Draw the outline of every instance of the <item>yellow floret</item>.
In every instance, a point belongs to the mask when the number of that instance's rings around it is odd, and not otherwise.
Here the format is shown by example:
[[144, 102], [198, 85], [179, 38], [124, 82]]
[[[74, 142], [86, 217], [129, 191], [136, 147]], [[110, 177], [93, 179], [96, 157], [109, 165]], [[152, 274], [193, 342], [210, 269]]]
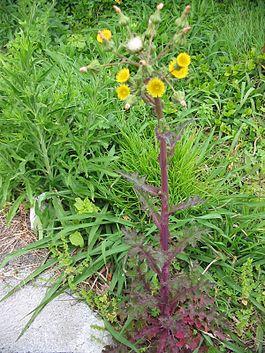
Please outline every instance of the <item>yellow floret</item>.
[[128, 81], [129, 77], [130, 77], [130, 73], [128, 68], [123, 68], [125, 69], [121, 69], [117, 74], [116, 77], [116, 81], [120, 83], [124, 83], [124, 82]]
[[121, 100], [125, 100], [130, 94], [130, 89], [128, 85], [121, 85], [117, 87], [116, 90], [118, 97]]
[[102, 29], [104, 30], [100, 30], [97, 35], [97, 40], [99, 43], [103, 43], [104, 39], [106, 41], [109, 41], [111, 39], [112, 35], [111, 31], [107, 29]]
[[162, 97], [165, 91], [165, 86], [162, 80], [158, 78], [153, 78], [149, 80], [146, 89], [147, 87], [147, 91], [149, 94], [150, 95], [155, 98], [160, 97]]
[[188, 54], [184, 52], [185, 53], [180, 53], [177, 57], [176, 59], [178, 66], [183, 67], [187, 67], [189, 66], [191, 62], [191, 58], [190, 58], [189, 54]]
[[169, 64], [169, 72], [175, 77], [179, 79], [185, 78], [188, 74], [188, 67], [179, 67], [177, 61], [177, 59], [173, 59]]

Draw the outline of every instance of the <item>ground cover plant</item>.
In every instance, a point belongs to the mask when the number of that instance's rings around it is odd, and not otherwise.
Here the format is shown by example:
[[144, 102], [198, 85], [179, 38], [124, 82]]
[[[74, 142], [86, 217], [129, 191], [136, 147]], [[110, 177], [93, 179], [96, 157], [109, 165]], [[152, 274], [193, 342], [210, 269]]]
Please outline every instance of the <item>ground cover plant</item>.
[[[72, 6], [71, 13], [63, 10], [63, 4], [25, 1], [1, 1], [1, 93], [1, 206], [11, 202], [8, 220], [12, 218], [21, 202], [35, 209], [37, 230], [39, 241], [7, 258], [3, 265], [12, 257], [39, 247], [49, 248], [54, 257], [32, 275], [28, 281], [50, 266], [59, 265], [65, 272], [49, 292], [36, 313], [62, 290], [70, 287], [74, 290], [85, 278], [97, 278], [101, 291], [97, 295], [83, 288], [82, 293], [88, 302], [97, 306], [108, 320], [115, 321], [118, 301], [128, 281], [127, 275], [131, 270], [127, 258], [128, 247], [120, 227], [129, 226], [146, 235], [146, 241], [153, 245], [156, 229], [147, 213], [141, 211], [140, 204], [129, 182], [117, 174], [116, 170], [133, 171], [147, 176], [147, 182], [159, 187], [158, 143], [154, 143], [154, 122], [150, 117], [150, 108], [140, 103], [127, 112], [121, 110], [111, 86], [115, 80], [112, 62], [115, 57], [109, 52], [105, 52], [96, 40], [98, 30], [105, 27], [125, 39], [126, 31], [116, 28], [116, 20], [111, 7], [112, 3], [92, 6], [87, 14], [82, 6]], [[250, 351], [262, 351], [262, 341], [264, 305], [264, 68], [262, 28], [264, 9], [261, 1], [241, 1], [230, 2], [193, 1], [190, 22], [193, 28], [188, 43], [180, 49], [191, 54], [191, 74], [185, 81], [187, 110], [165, 100], [163, 109], [171, 128], [187, 119], [190, 123], [183, 129], [182, 140], [178, 142], [173, 159], [174, 166], [169, 175], [171, 204], [182, 202], [190, 195], [198, 195], [206, 201], [191, 210], [180, 210], [171, 217], [170, 233], [176, 234], [175, 241], [184, 236], [183, 226], [203, 227], [204, 231], [195, 247], [188, 246], [173, 262], [175, 270], [187, 273], [195, 267], [216, 286], [211, 290], [219, 311], [229, 318], [234, 335], [229, 347], [233, 351], [243, 351], [249, 347]], [[121, 8], [128, 12], [132, 19], [141, 16], [144, 21], [132, 30], [142, 33], [156, 2], [141, 2], [135, 6], [129, 1], [123, 1]], [[157, 38], [158, 44], [162, 45], [168, 42], [167, 31], [172, 13], [178, 17], [186, 4], [181, 2], [165, 4], [164, 15]], [[95, 58], [109, 66], [101, 70], [94, 64], [94, 71], [88, 76], [80, 75], [78, 69], [84, 62], [89, 63]], [[106, 296], [114, 296], [113, 305], [106, 305]], [[231, 18], [237, 24], [238, 32], [231, 31]], [[146, 273], [156, 286], [156, 276]], [[140, 142], [143, 147], [142, 153], [137, 153]], [[247, 11], [249, 16], [241, 16], [242, 11]]]

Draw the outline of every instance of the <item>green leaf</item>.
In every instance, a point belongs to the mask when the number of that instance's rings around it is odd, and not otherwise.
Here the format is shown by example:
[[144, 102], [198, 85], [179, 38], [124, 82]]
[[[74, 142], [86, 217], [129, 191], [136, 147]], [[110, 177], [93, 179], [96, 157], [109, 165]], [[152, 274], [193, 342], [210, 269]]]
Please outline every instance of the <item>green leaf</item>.
[[106, 328], [110, 333], [117, 341], [130, 348], [135, 352], [137, 353], [141, 353], [140, 352], [135, 345], [134, 345], [130, 342], [120, 333], [119, 333], [116, 331], [114, 329], [108, 322], [104, 320], [104, 323]]
[[264, 333], [263, 329], [261, 325], [258, 325], [257, 329], [256, 330], [256, 336], [258, 349], [258, 353], [262, 353], [263, 349], [263, 343]]
[[6, 219], [8, 226], [16, 214], [19, 207], [24, 200], [25, 198], [25, 194], [23, 193], [18, 197], [9, 210]]
[[5, 300], [28, 283], [41, 274], [42, 272], [56, 264], [59, 261], [56, 259], [51, 259], [45, 264], [41, 266], [40, 266], [32, 273], [23, 280], [5, 295], [0, 301], [1, 302]]
[[80, 232], [76, 231], [77, 232], [72, 233], [69, 238], [70, 241], [72, 245], [82, 247], [84, 247], [84, 240]]
[[222, 342], [223, 345], [227, 348], [236, 353], [251, 353], [251, 351], [243, 347], [238, 346], [230, 342], [226, 341], [227, 342]]
[[74, 205], [77, 210], [78, 214], [95, 213], [99, 212], [100, 210], [97, 206], [92, 203], [88, 198], [86, 198], [83, 200], [80, 198], [76, 198], [75, 201], [76, 201]]
[[19, 256], [26, 254], [32, 250], [39, 249], [47, 248], [50, 241], [50, 240], [49, 236], [38, 241], [31, 243], [27, 246], [23, 248], [17, 250], [9, 254], [4, 258], [0, 264], [0, 269], [4, 267], [8, 262]]
[[66, 288], [61, 286], [63, 282], [63, 275], [61, 275], [51, 288], [48, 289], [43, 299], [39, 305], [27, 315], [33, 314], [32, 315], [30, 319], [24, 327], [18, 337], [17, 340], [22, 337], [22, 336], [27, 330], [36, 318], [46, 305], [62, 293], [63, 293]]

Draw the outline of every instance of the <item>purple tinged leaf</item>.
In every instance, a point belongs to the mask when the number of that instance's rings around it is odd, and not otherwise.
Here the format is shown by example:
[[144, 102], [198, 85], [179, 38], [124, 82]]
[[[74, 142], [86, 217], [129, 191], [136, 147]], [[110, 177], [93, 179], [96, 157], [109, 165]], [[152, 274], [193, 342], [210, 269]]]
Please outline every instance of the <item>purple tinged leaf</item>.
[[204, 201], [204, 200], [197, 196], [196, 196], [189, 198], [185, 201], [182, 202], [177, 205], [173, 206], [170, 210], [169, 214], [171, 215], [177, 211], [182, 210], [196, 206], [203, 203]]
[[166, 345], [167, 347], [168, 332], [169, 331], [165, 330], [160, 334], [159, 345], [157, 351], [157, 353], [164, 353], [165, 351]]
[[184, 251], [184, 250], [190, 242], [192, 240], [188, 237], [183, 239], [177, 244], [173, 251], [169, 252], [168, 259], [169, 265], [171, 264], [173, 260], [176, 256], [178, 254]]
[[158, 196], [160, 192], [160, 189], [154, 186], [150, 185], [145, 182], [145, 177], [141, 177], [136, 173], [128, 174], [122, 171], [118, 171], [118, 173], [126, 179], [131, 182], [135, 185], [136, 189], [152, 194], [154, 196]]
[[156, 211], [153, 204], [152, 203], [149, 198], [149, 195], [148, 195], [144, 193], [140, 193], [138, 190], [138, 197], [144, 208], [144, 210], [148, 210], [151, 217], [153, 221], [159, 230], [161, 230], [161, 218], [159, 214]]
[[142, 329], [142, 331], [137, 334], [133, 337], [133, 341], [136, 341], [144, 337], [149, 336], [155, 336], [159, 334], [161, 330], [160, 326], [158, 325], [152, 325]]
[[176, 144], [182, 137], [184, 129], [185, 129], [187, 125], [188, 125], [195, 120], [193, 119], [189, 119], [191, 120], [187, 120], [185, 123], [181, 124], [178, 125], [176, 130], [179, 132], [175, 132], [167, 131], [163, 133], [160, 133], [157, 129], [156, 131], [156, 135], [159, 140], [165, 140], [167, 145], [169, 148], [169, 155], [173, 155], [175, 150]]
[[142, 247], [144, 246], [139, 246], [139, 250], [147, 261], [150, 267], [154, 272], [158, 274], [159, 277], [161, 277], [161, 271], [158, 266], [154, 257], [148, 252]]

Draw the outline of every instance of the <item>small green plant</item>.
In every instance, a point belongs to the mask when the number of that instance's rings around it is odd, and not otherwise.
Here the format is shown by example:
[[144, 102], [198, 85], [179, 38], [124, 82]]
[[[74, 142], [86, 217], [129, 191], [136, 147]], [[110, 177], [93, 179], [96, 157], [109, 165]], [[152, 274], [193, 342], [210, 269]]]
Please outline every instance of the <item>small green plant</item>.
[[86, 198], [83, 200], [80, 198], [76, 198], [75, 201], [76, 201], [74, 205], [77, 210], [77, 214], [95, 213], [99, 211], [99, 207], [98, 207], [91, 202], [88, 198]]

